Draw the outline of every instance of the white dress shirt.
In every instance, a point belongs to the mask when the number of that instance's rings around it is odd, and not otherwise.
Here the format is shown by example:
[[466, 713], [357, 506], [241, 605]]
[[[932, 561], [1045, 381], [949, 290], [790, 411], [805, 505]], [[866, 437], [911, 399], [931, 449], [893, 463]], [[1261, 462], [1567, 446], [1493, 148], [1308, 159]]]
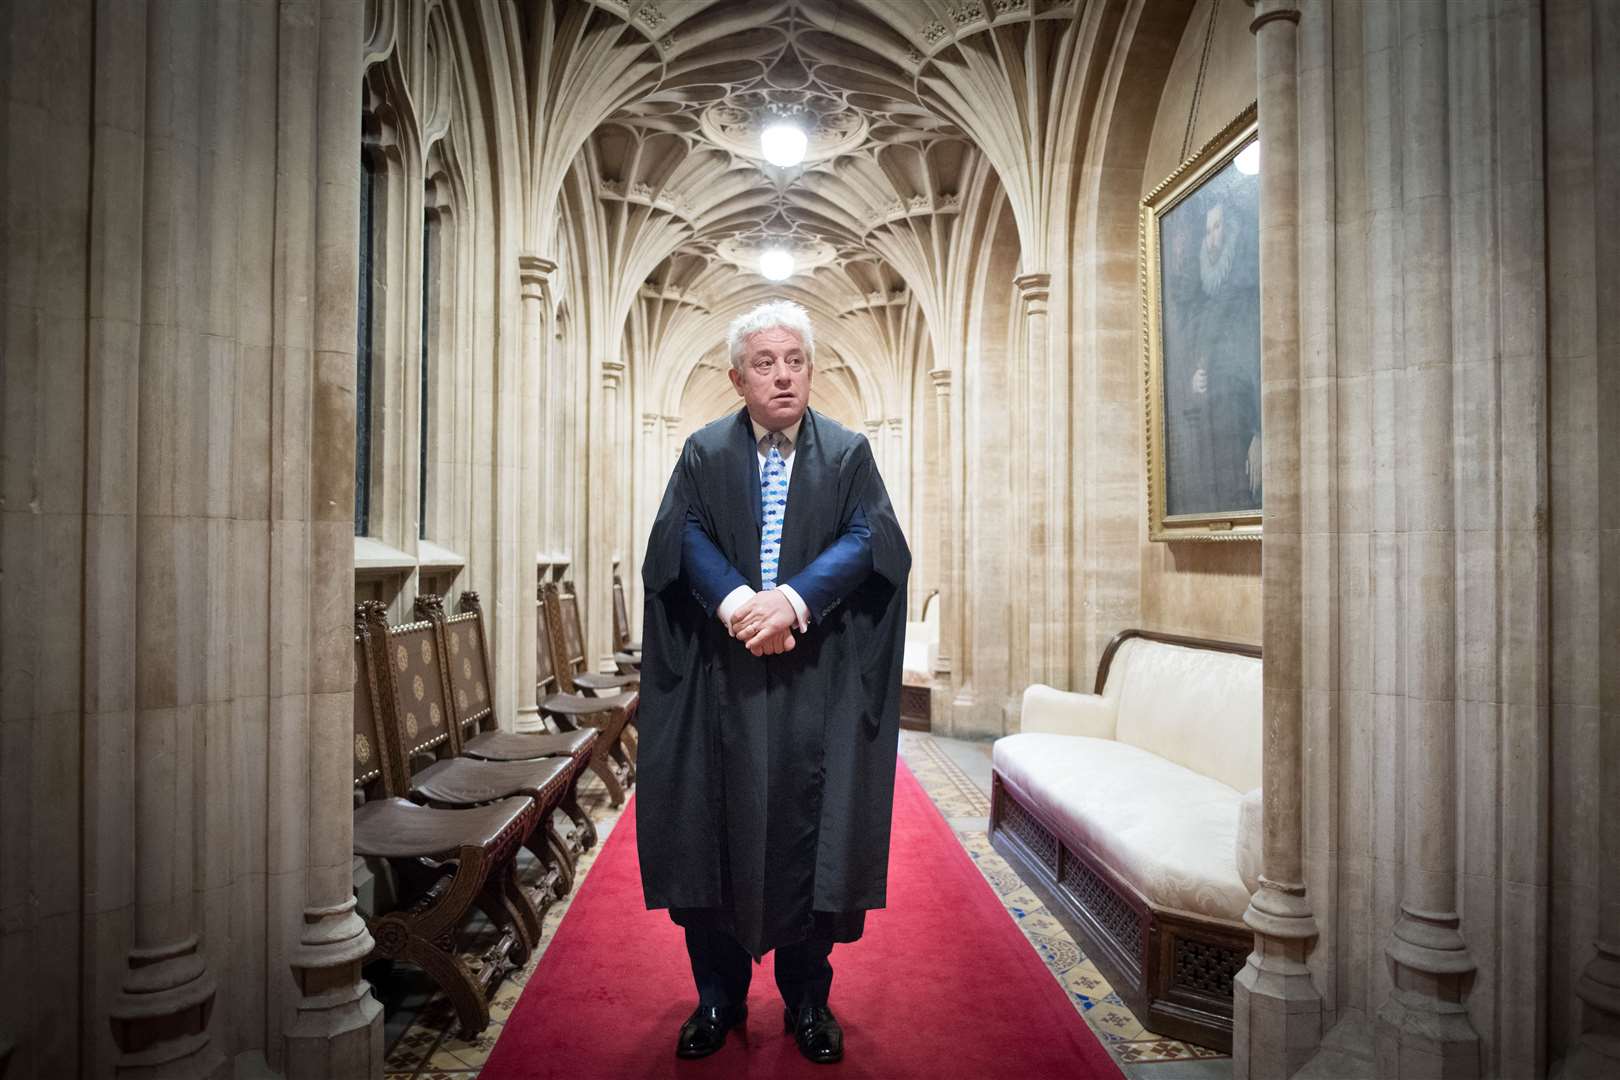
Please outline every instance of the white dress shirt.
[[[719, 619], [729, 628], [732, 616], [743, 603], [756, 594], [756, 590], [745, 584], [737, 587], [722, 600], [716, 612]], [[795, 459], [797, 438], [803, 419], [781, 431], [786, 441], [779, 449], [784, 461], [784, 480], [790, 482]], [[794, 611], [799, 630], [803, 632], [808, 628], [809, 608], [793, 588], [785, 584], [779, 584], [775, 587], [787, 598]], [[749, 418], [756, 440], [756, 450], [760, 474], [763, 475], [768, 453], [761, 447], [769, 430]]]

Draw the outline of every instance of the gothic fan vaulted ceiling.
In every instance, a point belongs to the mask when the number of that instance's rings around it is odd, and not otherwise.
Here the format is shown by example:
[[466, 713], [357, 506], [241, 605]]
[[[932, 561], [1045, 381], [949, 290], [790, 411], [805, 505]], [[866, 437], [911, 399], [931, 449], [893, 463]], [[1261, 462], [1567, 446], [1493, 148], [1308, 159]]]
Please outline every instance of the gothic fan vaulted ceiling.
[[[610, 270], [635, 281], [635, 295], [623, 298], [626, 334], [651, 362], [653, 394], [689, 422], [705, 420], [686, 413], [726, 407], [719, 330], [747, 304], [772, 295], [788, 295], [812, 307], [821, 339], [817, 370], [845, 375], [817, 388], [819, 404], [848, 421], [896, 415], [901, 375], [919, 360], [898, 351], [927, 349], [927, 334], [905, 329], [916, 317], [917, 261], [894, 253], [939, 250], [968, 185], [991, 174], [951, 101], [930, 92], [931, 72], [942, 59], [961, 64], [963, 49], [994, 55], [1004, 47], [974, 42], [983, 35], [1025, 32], [1036, 21], [1074, 18], [1074, 0], [788, 0], [764, 4], [722, 0], [590, 0], [596, 26], [619, 19], [618, 48], [588, 62], [626, 62], [641, 74], [596, 124], [573, 161], [578, 191], [592, 193], [610, 251]], [[763, 160], [760, 130], [777, 117], [791, 120], [809, 136], [803, 163], [782, 169]], [[797, 268], [790, 280], [774, 285], [759, 275], [760, 255], [771, 247], [791, 251]]]

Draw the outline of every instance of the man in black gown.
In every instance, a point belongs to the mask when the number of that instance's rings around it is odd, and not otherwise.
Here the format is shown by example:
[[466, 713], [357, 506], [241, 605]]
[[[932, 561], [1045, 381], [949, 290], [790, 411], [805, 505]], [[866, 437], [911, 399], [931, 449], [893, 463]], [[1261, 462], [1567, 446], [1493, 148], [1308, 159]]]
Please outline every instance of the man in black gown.
[[722, 1047], [729, 1029], [744, 1023], [751, 964], [773, 949], [786, 1022], [804, 1056], [819, 1063], [841, 1059], [844, 1035], [828, 1006], [832, 945], [860, 938], [866, 911], [884, 905], [896, 748], [909, 553], [866, 439], [808, 408], [814, 337], [804, 308], [779, 300], [756, 308], [730, 326], [731, 379], [746, 407], [688, 438], [650, 534], [643, 572], [646, 599], [642, 657], [637, 816], [640, 863], [648, 908], [666, 908], [684, 931], [700, 1001], [678, 1036], [677, 1055], [700, 1058]]

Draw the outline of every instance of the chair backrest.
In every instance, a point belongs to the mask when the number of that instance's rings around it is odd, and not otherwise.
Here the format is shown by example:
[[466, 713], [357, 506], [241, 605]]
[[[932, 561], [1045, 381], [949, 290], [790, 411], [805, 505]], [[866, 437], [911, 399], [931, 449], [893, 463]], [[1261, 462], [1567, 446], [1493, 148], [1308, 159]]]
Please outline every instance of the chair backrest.
[[1139, 747], [1244, 792], [1260, 786], [1263, 732], [1262, 663], [1258, 647], [1128, 630], [1111, 641], [1100, 662], [1096, 692], [1115, 701], [1117, 709], [1115, 739]]
[[435, 757], [458, 749], [452, 741], [451, 719], [439, 646], [434, 620], [424, 618], [394, 627], [386, 623], [386, 609], [379, 604], [371, 609], [368, 621], [373, 637], [386, 642], [378, 661], [386, 676], [378, 680], [383, 699], [379, 722], [392, 738], [394, 751], [406, 777], [414, 771], [413, 765], [420, 756]]
[[[548, 662], [544, 664], [543, 670], [552, 676], [553, 686], [549, 692], [574, 693], [578, 690], [572, 678], [576, 671], [573, 654], [569, 646], [568, 622], [564, 614], [565, 609], [562, 601], [563, 589], [553, 582], [546, 582], [540, 588], [540, 636], [545, 639]], [[578, 637], [577, 623], [573, 636]]]
[[581, 617], [576, 593], [572, 581], [565, 581], [559, 595], [559, 610], [563, 635], [562, 639], [566, 654], [568, 675], [584, 673], [588, 670]]
[[494, 729], [499, 725], [493, 710], [492, 681], [487, 646], [487, 638], [480, 598], [475, 591], [462, 593], [460, 613], [442, 619], [442, 632], [455, 719], [462, 741], [480, 732]]
[[390, 739], [386, 737], [379, 706], [384, 692], [379, 685], [374, 643], [368, 620], [372, 604], [386, 612], [384, 605], [368, 602], [357, 605], [354, 641], [353, 743], [352, 754], [354, 787], [369, 797], [400, 795], [403, 783], [395, 764], [395, 753]]
[[554, 665], [553, 634], [548, 609], [548, 591], [555, 591], [555, 585], [545, 582], [537, 589], [536, 614], [536, 698], [537, 704], [561, 689]]
[[623, 650], [630, 642], [630, 627], [625, 590], [621, 576], [616, 573], [613, 578], [613, 593], [614, 647], [616, 651]]

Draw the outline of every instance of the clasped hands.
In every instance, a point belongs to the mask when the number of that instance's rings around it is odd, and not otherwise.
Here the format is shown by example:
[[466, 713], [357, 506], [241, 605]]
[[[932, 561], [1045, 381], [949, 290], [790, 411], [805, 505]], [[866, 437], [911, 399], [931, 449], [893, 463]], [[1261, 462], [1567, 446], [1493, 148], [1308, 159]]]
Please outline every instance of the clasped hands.
[[792, 631], [798, 620], [792, 604], [784, 593], [776, 588], [755, 593], [732, 613], [728, 629], [731, 636], [741, 641], [754, 656], [775, 655], [790, 651], [797, 645]]

